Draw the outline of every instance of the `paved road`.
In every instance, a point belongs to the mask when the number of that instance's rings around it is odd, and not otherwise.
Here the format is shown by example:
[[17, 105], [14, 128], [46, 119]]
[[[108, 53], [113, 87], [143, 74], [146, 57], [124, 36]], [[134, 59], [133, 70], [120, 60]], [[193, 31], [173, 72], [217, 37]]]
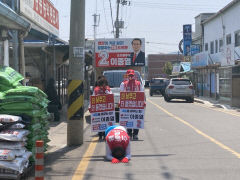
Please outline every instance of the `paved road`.
[[86, 128], [85, 132], [84, 145], [74, 148], [62, 147], [59, 151], [50, 153], [47, 156], [46, 174], [45, 179], [58, 180], [79, 179], [90, 180], [107, 180], [118, 179], [141, 180], [151, 179], [152, 180], [240, 180], [240, 130], [240, 113], [237, 113], [196, 103], [189, 103], [179, 100], [166, 103], [161, 96], [149, 97], [146, 90], [147, 100], [147, 105], [145, 119], [145, 130], [140, 130], [139, 137], [140, 141], [132, 141], [131, 145], [132, 159], [129, 164], [112, 164], [104, 159], [105, 151], [105, 143], [97, 141], [96, 135], [90, 133], [89, 124]]

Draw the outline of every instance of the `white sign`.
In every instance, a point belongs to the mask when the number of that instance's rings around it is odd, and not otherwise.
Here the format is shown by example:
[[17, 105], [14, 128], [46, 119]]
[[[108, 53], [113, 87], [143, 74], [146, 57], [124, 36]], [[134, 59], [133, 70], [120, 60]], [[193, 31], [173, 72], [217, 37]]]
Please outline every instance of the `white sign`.
[[35, 23], [47, 31], [57, 36], [59, 35], [59, 15], [57, 10], [50, 1], [46, 0], [20, 0], [20, 13], [26, 17], [31, 21]]
[[85, 57], [84, 56], [84, 48], [82, 47], [73, 47], [73, 56], [77, 58]]

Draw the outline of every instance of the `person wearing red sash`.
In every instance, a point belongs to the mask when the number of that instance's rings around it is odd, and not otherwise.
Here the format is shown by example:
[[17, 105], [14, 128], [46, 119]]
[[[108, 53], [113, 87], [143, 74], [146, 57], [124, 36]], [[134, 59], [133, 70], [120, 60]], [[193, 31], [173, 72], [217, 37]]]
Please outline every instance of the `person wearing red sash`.
[[[120, 92], [133, 91], [139, 91], [144, 92], [144, 88], [140, 81], [136, 80], [135, 75], [135, 73], [133, 69], [128, 69], [126, 73], [128, 77], [128, 80], [127, 81], [123, 81], [120, 86]], [[128, 135], [134, 140], [138, 140], [138, 137], [139, 129], [127, 129]]]
[[[99, 76], [95, 87], [92, 95], [94, 96], [106, 94], [112, 94], [110, 87], [108, 86], [108, 82], [106, 78], [104, 77], [106, 76]], [[99, 140], [101, 140], [105, 138], [105, 135], [104, 130], [103, 132], [99, 132], [99, 134], [98, 132]], [[91, 112], [91, 110], [89, 107], [89, 111]]]
[[127, 133], [125, 128], [123, 126], [115, 125], [114, 126], [110, 126], [105, 132], [106, 136], [106, 159], [111, 161], [113, 163], [117, 163], [121, 162], [124, 163], [128, 163], [131, 158], [130, 149], [130, 139]]

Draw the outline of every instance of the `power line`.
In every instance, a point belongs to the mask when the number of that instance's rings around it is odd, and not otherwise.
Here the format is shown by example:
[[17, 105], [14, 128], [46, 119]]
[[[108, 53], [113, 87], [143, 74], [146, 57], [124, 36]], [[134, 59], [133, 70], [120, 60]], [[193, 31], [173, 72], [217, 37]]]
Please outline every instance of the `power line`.
[[105, 6], [104, 1], [102, 1], [103, 3], [103, 7], [105, 20], [106, 27], [108, 32], [110, 32], [108, 26], [106, 14], [105, 10]]

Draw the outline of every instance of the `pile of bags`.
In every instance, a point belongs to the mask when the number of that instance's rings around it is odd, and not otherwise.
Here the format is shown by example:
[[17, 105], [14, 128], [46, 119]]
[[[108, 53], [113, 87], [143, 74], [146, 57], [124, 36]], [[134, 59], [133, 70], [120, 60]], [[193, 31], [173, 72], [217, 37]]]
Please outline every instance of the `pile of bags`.
[[30, 156], [33, 154], [25, 148], [27, 137], [29, 131], [25, 129], [24, 130], [25, 124], [21, 117], [9, 115], [0, 115], [0, 172], [5, 172], [11, 170], [14, 172], [22, 173], [28, 166]]
[[[11, 159], [15, 156], [15, 161], [18, 157], [15, 153], [8, 151], [10, 149], [2, 149], [2, 143], [7, 144], [12, 143], [13, 139], [6, 139], [6, 135], [2, 135], [8, 133], [13, 135], [17, 134], [18, 136], [14, 137], [14, 141], [18, 142], [18, 145], [24, 145], [23, 147], [30, 151], [33, 156], [30, 157], [30, 161], [34, 161], [35, 155], [35, 142], [38, 140], [43, 140], [45, 151], [47, 148], [47, 143], [49, 142], [48, 135], [48, 131], [49, 127], [48, 120], [50, 116], [47, 110], [48, 103], [47, 96], [45, 93], [36, 87], [28, 86], [22, 86], [19, 82], [24, 79], [22, 76], [10, 67], [4, 67], [0, 66], [0, 116], [13, 115], [19, 117], [18, 121], [24, 122], [24, 126], [14, 123], [15, 127], [22, 128], [17, 130], [10, 126], [9, 121], [8, 123], [4, 122], [1, 123], [1, 117], [0, 120], [0, 153], [5, 154], [4, 158]], [[0, 174], [2, 170], [1, 168], [7, 166], [0, 163]], [[26, 165], [25, 162], [17, 162], [20, 164]], [[16, 171], [23, 172], [21, 168]]]

